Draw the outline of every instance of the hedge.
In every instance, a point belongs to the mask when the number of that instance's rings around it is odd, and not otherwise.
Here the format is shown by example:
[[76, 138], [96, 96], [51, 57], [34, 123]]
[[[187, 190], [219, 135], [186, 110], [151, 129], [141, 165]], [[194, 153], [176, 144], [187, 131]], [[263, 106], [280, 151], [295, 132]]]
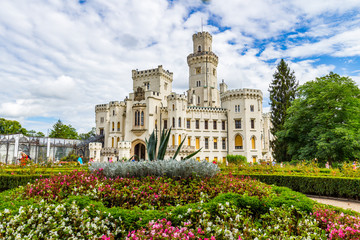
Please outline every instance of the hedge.
[[5, 174], [7, 175], [0, 175], [0, 191], [4, 191], [10, 189], [17, 188], [18, 186], [22, 186], [27, 184], [28, 182], [32, 182], [36, 180], [36, 179], [47, 178], [48, 178], [52, 175], [47, 174], [43, 175], [38, 174], [36, 175], [11, 175]]
[[360, 178], [330, 177], [305, 176], [277, 175], [273, 175], [251, 174], [241, 174], [241, 176], [248, 176], [270, 185], [274, 185], [287, 187], [295, 191], [307, 194], [333, 197], [346, 198], [358, 200], [360, 199]]

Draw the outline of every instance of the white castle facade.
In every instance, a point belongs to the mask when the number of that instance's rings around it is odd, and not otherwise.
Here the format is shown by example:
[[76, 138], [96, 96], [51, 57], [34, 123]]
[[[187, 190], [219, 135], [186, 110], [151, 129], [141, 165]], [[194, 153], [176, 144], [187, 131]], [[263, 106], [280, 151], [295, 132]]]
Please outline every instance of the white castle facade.
[[141, 70], [132, 70], [133, 91], [123, 102], [112, 101], [107, 104], [96, 105], [95, 109], [96, 117], [96, 133], [104, 136], [104, 147], [99, 143], [90, 144], [90, 157], [97, 161], [104, 161], [110, 158], [117, 159], [126, 158], [135, 155], [140, 159], [147, 159], [145, 141], [153, 131], [157, 131], [159, 137], [162, 129], [172, 129], [167, 152], [168, 157], [172, 156], [183, 139], [186, 139], [181, 151], [177, 158], [180, 159], [202, 147], [202, 150], [194, 157], [198, 160], [217, 161], [225, 161], [228, 154], [245, 156], [249, 162], [271, 161], [270, 137], [270, 121], [269, 114], [263, 114], [262, 107], [262, 91], [254, 89], [245, 89], [228, 90], [226, 84], [222, 81], [218, 86], [217, 75], [218, 57], [212, 51], [212, 36], [207, 32], [200, 32], [193, 35], [193, 52], [186, 57], [189, 68], [189, 88], [186, 94], [179, 94], [172, 92], [173, 74], [159, 65], [156, 69]]

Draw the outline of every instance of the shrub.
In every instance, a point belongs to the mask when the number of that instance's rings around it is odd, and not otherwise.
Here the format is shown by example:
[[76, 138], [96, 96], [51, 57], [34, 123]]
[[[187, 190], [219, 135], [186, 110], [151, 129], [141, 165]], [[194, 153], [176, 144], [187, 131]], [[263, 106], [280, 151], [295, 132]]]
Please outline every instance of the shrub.
[[210, 163], [206, 161], [201, 161], [201, 162], [190, 159], [191, 160], [180, 161], [174, 160], [140, 161], [116, 162], [112, 163], [106, 162], [92, 162], [89, 167], [89, 170], [93, 172], [98, 171], [102, 168], [102, 172], [106, 177], [110, 178], [123, 177], [121, 178], [132, 177], [144, 177], [149, 176], [162, 177], [166, 177], [176, 179], [195, 177], [205, 178], [215, 176], [220, 170], [217, 164]]
[[227, 158], [226, 156], [228, 163], [239, 164], [247, 163], [247, 158], [245, 156], [239, 155], [227, 155]]
[[295, 191], [307, 194], [336, 197], [345, 198], [356, 199], [356, 200], [360, 199], [359, 184], [360, 186], [360, 179], [356, 178], [351, 178], [333, 177], [329, 176], [325, 177], [307, 176], [276, 175], [252, 174], [243, 174], [241, 175], [249, 176], [262, 182], [269, 184], [274, 184], [274, 185], [287, 187]]

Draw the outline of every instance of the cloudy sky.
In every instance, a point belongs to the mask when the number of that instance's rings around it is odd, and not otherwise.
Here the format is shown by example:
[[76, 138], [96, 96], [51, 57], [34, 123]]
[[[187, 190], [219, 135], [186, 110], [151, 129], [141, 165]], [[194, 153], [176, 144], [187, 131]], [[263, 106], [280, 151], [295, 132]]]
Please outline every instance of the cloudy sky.
[[282, 57], [286, 60], [298, 79], [300, 84], [333, 71], [341, 75], [349, 76], [359, 84], [360, 80], [360, 0], [214, 0], [205, 2], [193, 0], [50, 0], [0, 0], [0, 117], [17, 120], [26, 128], [46, 132], [58, 119], [73, 126], [80, 132], [88, 132], [94, 125], [94, 105], [124, 99], [132, 89], [131, 70], [154, 68], [160, 65], [174, 73], [173, 90], [179, 93], [186, 92], [188, 84], [188, 72], [186, 57], [192, 50], [192, 34], [201, 31], [202, 21], [204, 30], [213, 34], [213, 50], [219, 57], [218, 80], [224, 79], [230, 88], [260, 88], [264, 94], [264, 108], [268, 109], [268, 87], [277, 64]]

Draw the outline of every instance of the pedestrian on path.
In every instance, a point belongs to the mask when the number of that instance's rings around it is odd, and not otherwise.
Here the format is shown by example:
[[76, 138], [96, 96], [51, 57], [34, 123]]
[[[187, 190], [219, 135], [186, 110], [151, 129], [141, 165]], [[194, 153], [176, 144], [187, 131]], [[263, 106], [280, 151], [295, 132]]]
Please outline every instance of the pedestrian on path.
[[83, 155], [80, 155], [80, 156], [77, 161], [78, 161], [78, 162], [81, 166], [83, 164], [82, 157], [83, 159]]

